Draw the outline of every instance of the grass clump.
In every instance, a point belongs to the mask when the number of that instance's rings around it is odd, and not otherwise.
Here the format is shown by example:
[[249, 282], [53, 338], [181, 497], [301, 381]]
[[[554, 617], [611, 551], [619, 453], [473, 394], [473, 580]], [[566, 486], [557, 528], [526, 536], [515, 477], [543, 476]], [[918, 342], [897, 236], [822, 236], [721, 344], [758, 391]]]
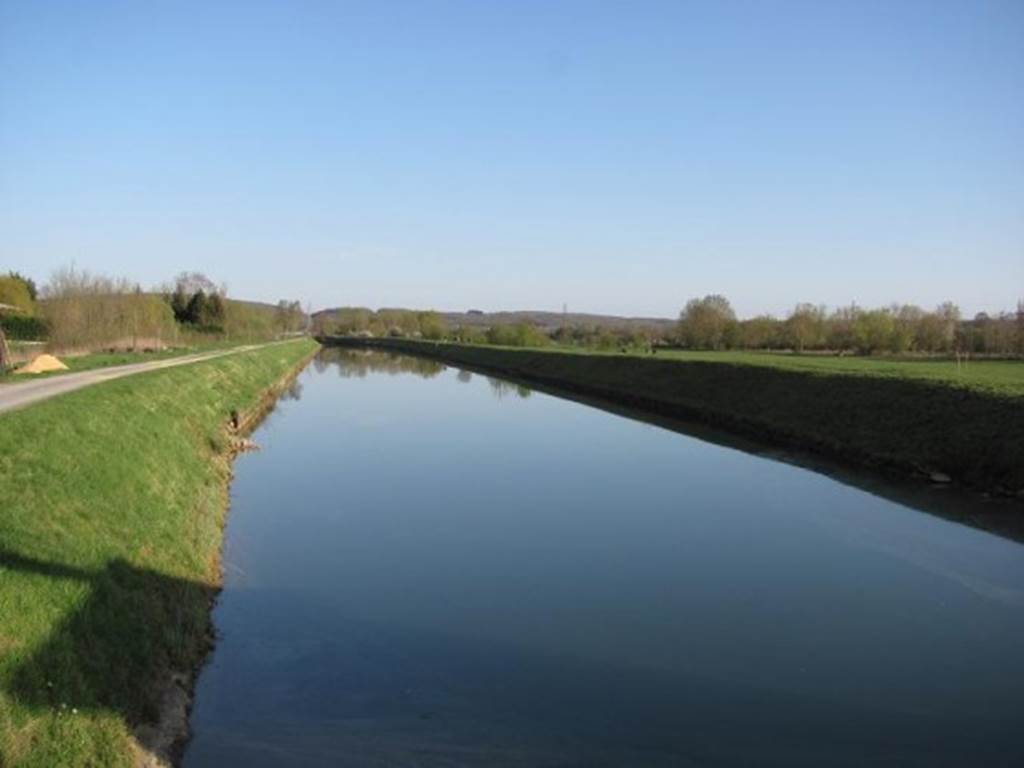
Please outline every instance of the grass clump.
[[160, 683], [170, 670], [192, 670], [207, 648], [209, 605], [219, 579], [218, 558], [230, 461], [222, 435], [229, 412], [255, 406], [262, 393], [317, 349], [311, 340], [269, 346], [196, 364], [141, 374], [76, 391], [0, 417], [0, 766], [130, 765], [132, 727], [155, 717]]

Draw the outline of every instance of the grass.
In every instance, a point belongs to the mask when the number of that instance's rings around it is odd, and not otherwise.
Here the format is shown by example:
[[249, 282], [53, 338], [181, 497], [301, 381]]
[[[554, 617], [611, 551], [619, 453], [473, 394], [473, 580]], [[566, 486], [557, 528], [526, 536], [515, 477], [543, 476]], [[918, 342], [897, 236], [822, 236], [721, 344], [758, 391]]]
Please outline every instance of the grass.
[[818, 453], [851, 464], [879, 467], [905, 474], [942, 474], [981, 490], [1015, 494], [1024, 492], [1024, 363], [992, 361], [970, 363], [958, 376], [948, 362], [833, 358], [737, 353], [660, 352], [654, 355], [478, 346], [382, 339], [369, 342], [373, 346], [397, 349], [593, 397], [656, 414], [705, 423], [775, 445]]
[[921, 380], [1003, 396], [1024, 397], [1024, 360], [969, 360], [958, 365], [955, 359], [871, 357], [742, 352], [705, 352], [670, 350], [657, 353], [672, 359], [695, 362], [699, 361], [772, 367], [785, 370], [827, 375], [846, 375]]
[[44, 377], [57, 376], [68, 373], [121, 365], [175, 358], [186, 355], [231, 348], [244, 345], [238, 342], [215, 342], [208, 344], [172, 348], [158, 351], [138, 352], [104, 352], [64, 357], [60, 357], [61, 361], [68, 366], [68, 370], [28, 375], [17, 375], [11, 372], [0, 376], [0, 384], [12, 383]]
[[0, 766], [126, 766], [132, 764], [131, 727], [155, 717], [160, 683], [170, 670], [192, 670], [207, 648], [209, 603], [219, 578], [218, 561], [230, 458], [223, 425], [232, 409], [244, 410], [317, 348], [311, 340], [298, 340], [195, 364], [141, 374], [91, 387], [0, 416], [0, 722]]
[[[659, 350], [655, 358], [694, 362], [775, 368], [780, 370], [825, 375], [840, 375], [919, 380], [1001, 396], [1024, 397], [1024, 360], [969, 360], [958, 364], [954, 358], [844, 356], [817, 354], [799, 354], [780, 352], [721, 351]], [[625, 353], [617, 350], [601, 351], [582, 348], [557, 346], [536, 349], [532, 351], [620, 357], [624, 355], [641, 358], [651, 357], [650, 353], [630, 350]]]

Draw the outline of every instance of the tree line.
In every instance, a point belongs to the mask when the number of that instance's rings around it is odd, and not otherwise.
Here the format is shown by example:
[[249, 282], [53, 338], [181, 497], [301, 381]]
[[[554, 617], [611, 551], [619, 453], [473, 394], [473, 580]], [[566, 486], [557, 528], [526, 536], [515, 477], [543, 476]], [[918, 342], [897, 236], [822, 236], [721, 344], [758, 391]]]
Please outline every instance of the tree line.
[[824, 305], [798, 304], [784, 320], [765, 315], [739, 321], [726, 297], [716, 294], [690, 300], [679, 315], [675, 341], [683, 347], [698, 349], [734, 349], [812, 351], [827, 351], [868, 355], [880, 353], [901, 354], [916, 352], [934, 354], [969, 353], [1007, 356], [1024, 354], [1024, 302], [1018, 302], [1017, 311], [996, 314], [978, 313], [973, 319], [965, 320], [955, 303], [945, 302], [930, 311], [908, 304], [871, 309], [851, 305], [829, 311]]
[[364, 307], [343, 307], [334, 310], [317, 313], [313, 319], [312, 326], [314, 335], [348, 335], [381, 337], [386, 336], [420, 338], [435, 340], [445, 338], [449, 331], [441, 315], [434, 310], [380, 309], [375, 311]]
[[672, 328], [666, 324], [623, 327], [570, 325], [547, 329], [524, 323], [480, 327], [467, 325], [448, 327], [439, 313], [432, 311], [346, 307], [316, 315], [313, 325], [315, 334], [410, 337], [475, 344], [527, 347], [558, 345], [610, 350], [649, 349], [667, 346], [701, 350], [748, 350], [839, 353], [844, 354], [974, 354], [998, 356], [1024, 356], [1024, 302], [1019, 303], [1016, 312], [980, 313], [966, 320], [953, 302], [946, 302], [929, 311], [910, 304], [868, 309], [853, 305], [834, 309], [807, 303], [798, 304], [784, 319], [763, 315], [740, 320], [726, 297], [714, 294], [689, 300]]
[[72, 266], [57, 270], [38, 290], [33, 280], [12, 272], [0, 278], [0, 326], [10, 338], [46, 340], [51, 349], [60, 351], [112, 349], [151, 349], [192, 344], [215, 340], [259, 341], [305, 330], [309, 320], [297, 301], [282, 300], [275, 306], [228, 299], [226, 286], [215, 284], [201, 272], [183, 272], [171, 281], [148, 291], [126, 279], [90, 273]]
[[449, 326], [439, 312], [432, 310], [387, 309], [372, 310], [362, 307], [342, 307], [337, 309], [318, 313], [314, 316], [312, 325], [314, 335], [343, 335], [373, 337], [398, 337], [456, 341], [460, 343], [489, 344], [507, 346], [543, 346], [552, 342], [551, 337], [542, 330], [528, 323], [497, 325], [487, 328], [471, 326]]

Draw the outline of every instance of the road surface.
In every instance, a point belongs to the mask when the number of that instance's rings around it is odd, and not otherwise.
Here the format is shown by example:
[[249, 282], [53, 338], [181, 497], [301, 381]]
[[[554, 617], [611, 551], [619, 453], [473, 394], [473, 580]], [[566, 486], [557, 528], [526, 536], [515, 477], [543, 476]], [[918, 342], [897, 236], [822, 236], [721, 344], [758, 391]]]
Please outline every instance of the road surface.
[[0, 413], [25, 406], [62, 394], [95, 384], [144, 372], [194, 363], [257, 348], [263, 345], [248, 345], [229, 349], [194, 354], [154, 361], [102, 368], [0, 385]]

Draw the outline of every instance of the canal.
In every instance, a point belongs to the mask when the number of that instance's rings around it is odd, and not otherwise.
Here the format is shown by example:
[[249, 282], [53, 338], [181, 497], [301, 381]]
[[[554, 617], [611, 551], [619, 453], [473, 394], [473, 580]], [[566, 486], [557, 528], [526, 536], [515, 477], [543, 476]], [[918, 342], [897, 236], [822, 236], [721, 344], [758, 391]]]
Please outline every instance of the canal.
[[430, 361], [376, 352], [328, 349], [306, 370], [253, 437], [262, 450], [238, 457], [223, 553], [224, 589], [213, 612], [218, 644], [198, 680], [185, 766], [445, 766], [928, 765], [1012, 765], [1024, 761], [1024, 549], [1020, 544], [917, 509], [817, 472]]

